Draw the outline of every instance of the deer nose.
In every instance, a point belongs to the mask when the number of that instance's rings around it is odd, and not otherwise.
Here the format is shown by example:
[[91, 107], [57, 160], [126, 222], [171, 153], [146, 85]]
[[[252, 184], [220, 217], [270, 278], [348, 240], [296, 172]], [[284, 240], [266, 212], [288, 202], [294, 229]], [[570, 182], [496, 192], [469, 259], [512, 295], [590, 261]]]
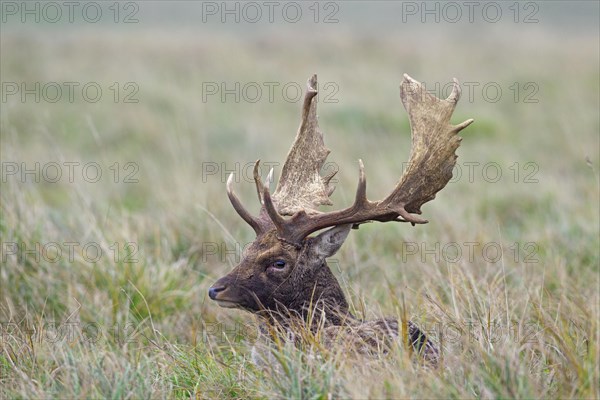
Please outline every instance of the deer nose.
[[216, 299], [218, 293], [221, 292], [226, 289], [226, 286], [221, 285], [219, 286], [214, 286], [210, 287], [208, 292], [211, 299], [214, 300]]

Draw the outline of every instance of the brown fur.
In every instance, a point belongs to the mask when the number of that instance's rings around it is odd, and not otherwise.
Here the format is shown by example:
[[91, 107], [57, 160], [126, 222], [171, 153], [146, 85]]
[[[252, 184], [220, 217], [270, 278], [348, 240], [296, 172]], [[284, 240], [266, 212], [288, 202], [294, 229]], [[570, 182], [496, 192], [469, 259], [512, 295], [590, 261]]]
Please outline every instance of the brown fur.
[[[396, 319], [384, 319], [372, 321], [360, 321], [351, 314], [343, 291], [319, 250], [319, 238], [307, 238], [299, 248], [278, 238], [276, 230], [273, 229], [258, 237], [248, 248], [242, 262], [227, 275], [216, 282], [212, 288], [222, 288], [214, 298], [223, 305], [240, 308], [261, 316], [266, 324], [276, 325], [292, 332], [299, 321], [313, 332], [322, 331], [324, 345], [342, 341], [351, 344], [359, 353], [367, 353], [367, 349], [376, 350], [389, 347], [390, 341], [397, 338], [401, 329]], [[416, 351], [424, 353], [426, 359], [434, 362], [437, 358], [437, 350], [414, 324], [408, 322], [408, 339]], [[272, 267], [273, 263], [278, 260], [285, 261], [286, 267], [280, 270]]]

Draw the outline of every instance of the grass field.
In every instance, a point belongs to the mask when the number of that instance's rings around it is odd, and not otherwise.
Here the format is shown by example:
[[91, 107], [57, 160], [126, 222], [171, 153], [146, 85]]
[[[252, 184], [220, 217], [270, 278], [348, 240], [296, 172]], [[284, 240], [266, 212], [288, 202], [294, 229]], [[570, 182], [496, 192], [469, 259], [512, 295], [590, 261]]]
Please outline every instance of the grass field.
[[[519, 15], [504, 2], [502, 20], [493, 24], [475, 14], [476, 23], [439, 21], [411, 14], [401, 2], [320, 4], [317, 24], [314, 9], [303, 3], [303, 20], [291, 24], [275, 13], [276, 23], [225, 20], [198, 2], [181, 2], [176, 9], [165, 3], [120, 3], [118, 23], [109, 3], [102, 3], [103, 20], [93, 25], [75, 13], [75, 23], [26, 20], [4, 2], [0, 40], [1, 144], [0, 398], [600, 398], [599, 195], [599, 35], [597, 3], [518, 3]], [[440, 96], [448, 96], [446, 84], [457, 76], [464, 88], [453, 122], [474, 118], [476, 122], [464, 131], [454, 180], [423, 211], [428, 225], [368, 224], [355, 231], [330, 264], [358, 314], [366, 319], [407, 314], [443, 347], [443, 365], [434, 371], [412, 363], [404, 350], [374, 359], [349, 357], [343, 348], [317, 349], [318, 355], [283, 346], [274, 350], [277, 362], [263, 369], [249, 360], [258, 322], [248, 313], [220, 308], [206, 296], [209, 286], [239, 262], [244, 245], [254, 240], [252, 230], [236, 215], [225, 197], [225, 179], [234, 170], [237, 191], [251, 210], [259, 209], [250, 178], [252, 162], [259, 158], [279, 172], [300, 120], [300, 88], [312, 73], [319, 74], [319, 119], [330, 153], [327, 168], [339, 168], [333, 202], [339, 208], [352, 202], [357, 178], [357, 158], [364, 159], [371, 199], [384, 197], [398, 179], [410, 150], [410, 129], [397, 89], [405, 71]], [[524, 24], [526, 15], [539, 22]], [[126, 16], [139, 22], [122, 24]], [[339, 22], [323, 23], [326, 16]]]

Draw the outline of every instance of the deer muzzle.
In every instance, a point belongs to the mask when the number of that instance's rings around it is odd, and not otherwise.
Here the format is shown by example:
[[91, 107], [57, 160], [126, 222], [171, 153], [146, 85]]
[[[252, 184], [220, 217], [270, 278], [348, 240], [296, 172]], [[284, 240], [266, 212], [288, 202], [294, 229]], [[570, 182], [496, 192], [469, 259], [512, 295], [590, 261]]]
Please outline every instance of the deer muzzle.
[[236, 298], [235, 294], [236, 290], [234, 289], [232, 294], [231, 287], [227, 283], [223, 281], [225, 279], [223, 277], [210, 287], [208, 291], [209, 298], [217, 302], [219, 306], [226, 308], [235, 308], [240, 306], [240, 299]]

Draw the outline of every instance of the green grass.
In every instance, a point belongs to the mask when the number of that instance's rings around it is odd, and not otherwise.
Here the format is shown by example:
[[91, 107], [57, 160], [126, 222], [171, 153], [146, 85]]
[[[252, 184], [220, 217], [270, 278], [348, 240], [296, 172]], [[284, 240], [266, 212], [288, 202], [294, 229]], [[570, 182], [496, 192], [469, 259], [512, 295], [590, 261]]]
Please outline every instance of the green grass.
[[[343, 23], [311, 32], [287, 25], [275, 36], [264, 30], [231, 33], [209, 25], [187, 30], [148, 25], [108, 32], [106, 28], [26, 30], [2, 26], [1, 81], [97, 81], [107, 93], [101, 102], [21, 102], [13, 97], [0, 107], [1, 155], [3, 165], [62, 162], [99, 163], [104, 176], [96, 183], [86, 181], [77, 167], [73, 182], [34, 182], [10, 175], [1, 182], [0, 361], [0, 395], [4, 398], [528, 398], [600, 398], [599, 262], [598, 41], [593, 29], [562, 34], [547, 21], [532, 27], [499, 26], [482, 41], [466, 40], [461, 27], [437, 26], [413, 36], [406, 26], [378, 38]], [[340, 168], [333, 203], [339, 208], [352, 202], [357, 178], [357, 158], [364, 159], [371, 198], [382, 198], [398, 178], [410, 146], [407, 118], [397, 95], [403, 71], [420, 80], [446, 82], [455, 75], [464, 81], [498, 82], [506, 93], [498, 103], [485, 102], [480, 96], [459, 103], [453, 122], [474, 118], [458, 151], [462, 175], [424, 208], [425, 226], [369, 224], [354, 232], [329, 265], [340, 279], [356, 314], [368, 319], [401, 315], [402, 298], [408, 315], [443, 345], [443, 364], [435, 371], [411, 362], [402, 349], [374, 358], [353, 357], [342, 345], [324, 350], [315, 339], [305, 350], [283, 345], [272, 347], [268, 366], [254, 366], [251, 357], [258, 322], [249, 314], [220, 308], [206, 297], [209, 286], [238, 262], [243, 245], [254, 237], [226, 200], [224, 168], [244, 173], [243, 166], [257, 159], [281, 165], [299, 123], [300, 101], [221, 102], [216, 95], [202, 102], [202, 82], [303, 82], [316, 71], [320, 81], [337, 83], [336, 103], [319, 103], [319, 118], [332, 161]], [[108, 85], [133, 81], [139, 86], [139, 104], [113, 103]], [[514, 102], [509, 85], [533, 81], [539, 85], [538, 103]], [[252, 211], [258, 208], [253, 185], [237, 174], [236, 190]], [[495, 162], [503, 172], [496, 183], [483, 174], [483, 166]], [[136, 164], [135, 183], [124, 183], [127, 162]], [[207, 162], [220, 166], [215, 175], [202, 175]], [[471, 181], [466, 163], [478, 163]], [[77, 242], [69, 258], [69, 242]]]

